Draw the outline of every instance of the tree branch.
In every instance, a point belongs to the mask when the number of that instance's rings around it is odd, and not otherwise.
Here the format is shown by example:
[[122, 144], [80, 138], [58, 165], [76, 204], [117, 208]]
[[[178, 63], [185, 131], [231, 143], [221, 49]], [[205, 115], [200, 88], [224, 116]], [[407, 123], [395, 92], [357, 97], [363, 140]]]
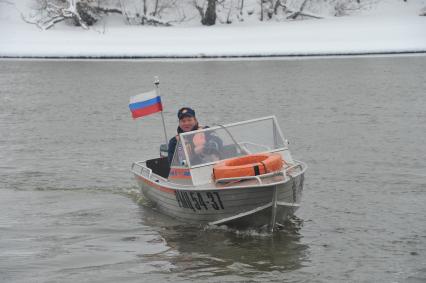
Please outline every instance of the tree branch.
[[324, 17], [317, 15], [316, 15], [312, 13], [307, 12], [303, 12], [304, 9], [309, 0], [304, 0], [304, 1], [300, 7], [298, 11], [294, 11], [288, 10], [291, 14], [286, 18], [289, 19], [294, 19], [294, 20], [299, 16], [304, 16], [318, 19], [322, 19]]
[[47, 30], [54, 26], [57, 23], [62, 21], [66, 19], [66, 18], [62, 16], [58, 16], [58, 17], [53, 18], [46, 22], [43, 22], [41, 27], [43, 30]]
[[204, 19], [204, 12], [203, 7], [199, 6], [198, 5], [196, 0], [193, 0], [193, 4], [194, 6], [198, 11], [202, 19], [203, 17]]
[[21, 13], [20, 12], [21, 19], [25, 22], [29, 24], [33, 24], [34, 25], [38, 28], [42, 30], [44, 29], [37, 23], [39, 22], [33, 22], [29, 20]]

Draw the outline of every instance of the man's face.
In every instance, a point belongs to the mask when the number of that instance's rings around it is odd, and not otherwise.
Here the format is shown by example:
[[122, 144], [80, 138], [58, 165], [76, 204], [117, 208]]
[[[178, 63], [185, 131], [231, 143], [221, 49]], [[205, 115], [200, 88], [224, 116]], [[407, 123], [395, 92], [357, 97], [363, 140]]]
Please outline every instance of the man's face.
[[180, 120], [179, 121], [179, 125], [181, 129], [185, 132], [191, 131], [197, 123], [197, 121], [195, 117], [185, 117]]

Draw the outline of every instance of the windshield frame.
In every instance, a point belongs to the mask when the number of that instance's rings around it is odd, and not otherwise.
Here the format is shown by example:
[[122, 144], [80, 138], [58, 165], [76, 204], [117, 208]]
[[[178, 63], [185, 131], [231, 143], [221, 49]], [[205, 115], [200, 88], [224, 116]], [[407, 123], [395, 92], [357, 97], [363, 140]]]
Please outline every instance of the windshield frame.
[[[275, 129], [274, 134], [277, 133], [279, 138], [283, 141], [283, 145], [284, 146], [270, 150], [263, 151], [272, 153], [288, 149], [286, 143], [284, 136], [278, 124], [276, 117], [274, 116], [268, 116], [260, 118], [248, 120], [240, 122], [232, 123], [224, 125], [216, 125], [211, 127], [205, 128], [199, 130], [181, 133], [179, 134], [180, 138], [180, 141], [182, 144], [186, 160], [185, 166], [191, 169], [196, 168], [208, 166], [215, 164], [226, 159], [216, 161], [199, 164], [192, 166], [190, 162], [187, 147], [185, 141], [186, 141], [185, 136], [194, 135], [194, 133], [201, 133], [209, 131], [213, 131], [219, 129], [225, 129], [228, 135], [230, 135], [231, 139], [235, 142], [235, 140], [231, 133], [228, 130], [229, 127], [232, 127], [261, 121], [268, 120], [272, 120]], [[237, 143], [236, 146], [241, 147]]]

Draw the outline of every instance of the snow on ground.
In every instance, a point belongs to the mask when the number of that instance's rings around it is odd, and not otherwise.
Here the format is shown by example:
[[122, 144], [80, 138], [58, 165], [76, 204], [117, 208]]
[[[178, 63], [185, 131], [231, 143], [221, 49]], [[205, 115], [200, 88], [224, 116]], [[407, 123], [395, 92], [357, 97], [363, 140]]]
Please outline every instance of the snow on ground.
[[413, 52], [426, 52], [426, 17], [418, 15], [422, 7], [426, 7], [426, 0], [421, 0], [404, 2], [400, 0], [387, 0], [375, 9], [351, 16], [327, 18], [320, 20], [311, 20], [287, 22], [274, 22], [240, 23], [228, 25], [218, 25], [210, 27], [200, 26], [157, 27], [124, 25], [120, 18], [109, 17], [107, 22], [89, 30], [62, 24], [44, 32], [33, 25], [27, 24], [22, 20], [18, 11], [13, 5], [0, 2], [0, 56], [6, 57], [179, 57], [268, 56], [317, 55], [361, 54]]

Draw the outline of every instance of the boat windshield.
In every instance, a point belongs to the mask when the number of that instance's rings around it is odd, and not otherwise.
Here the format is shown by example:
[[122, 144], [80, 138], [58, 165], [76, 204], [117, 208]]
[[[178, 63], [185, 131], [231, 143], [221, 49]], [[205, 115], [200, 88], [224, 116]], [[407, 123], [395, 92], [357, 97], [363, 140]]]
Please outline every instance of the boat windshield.
[[221, 126], [216, 126], [196, 131], [181, 134], [181, 140], [177, 148], [181, 148], [180, 154], [175, 153], [174, 159], [171, 165], [186, 164], [192, 167], [211, 163], [230, 158], [251, 154], [274, 151], [285, 147], [285, 143], [277, 124], [274, 116]]

